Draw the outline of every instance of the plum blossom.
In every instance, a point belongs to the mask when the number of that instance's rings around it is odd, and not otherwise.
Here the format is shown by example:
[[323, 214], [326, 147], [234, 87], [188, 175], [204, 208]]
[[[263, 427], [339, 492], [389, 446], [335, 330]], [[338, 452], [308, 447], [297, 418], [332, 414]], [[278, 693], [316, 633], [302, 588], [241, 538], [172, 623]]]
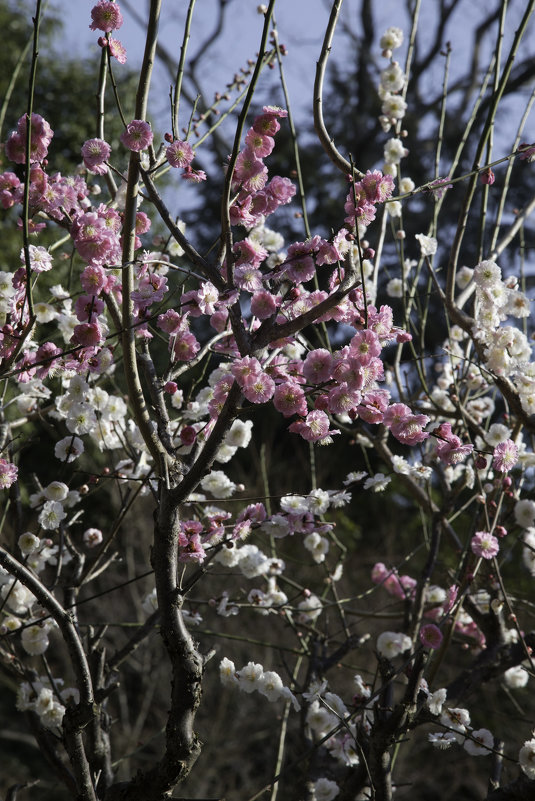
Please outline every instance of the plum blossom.
[[26, 626], [22, 631], [21, 643], [24, 650], [31, 655], [41, 655], [47, 650], [49, 643], [47, 627], [39, 625]]
[[493, 455], [493, 465], [495, 469], [503, 473], [507, 473], [514, 467], [518, 460], [519, 450], [517, 446], [510, 438], [496, 445]]
[[67, 436], [56, 443], [54, 450], [56, 458], [69, 463], [80, 456], [84, 451], [84, 446], [82, 441], [79, 437], [73, 436]]
[[82, 147], [81, 152], [85, 166], [91, 173], [103, 175], [107, 173], [107, 167], [104, 163], [108, 160], [111, 153], [111, 148], [108, 143], [101, 139], [97, 138], [93, 138], [85, 141]]
[[535, 779], [535, 738], [525, 741], [519, 752], [519, 763], [522, 770], [529, 779]]
[[421, 255], [425, 257], [434, 255], [437, 251], [438, 244], [436, 238], [424, 235], [425, 234], [418, 234], [414, 236], [418, 241], [420, 245]]
[[412, 642], [410, 636], [398, 632], [386, 631], [379, 635], [376, 645], [377, 652], [382, 656], [388, 659], [392, 659], [412, 648]]
[[471, 542], [471, 550], [478, 557], [489, 560], [496, 556], [499, 550], [499, 540], [488, 532], [480, 531], [473, 536]]
[[92, 31], [99, 30], [105, 32], [110, 32], [119, 28], [123, 23], [123, 18], [118, 3], [107, 0], [98, 0], [97, 4], [91, 9], [91, 17], [93, 21], [89, 26]]
[[426, 647], [433, 649], [438, 649], [443, 639], [442, 633], [436, 625], [432, 624], [425, 624], [420, 630], [419, 637], [422, 644]]
[[133, 151], [138, 152], [148, 147], [153, 142], [153, 133], [148, 122], [134, 119], [127, 125], [125, 130], [120, 136], [120, 140], [124, 146]]
[[333, 801], [340, 792], [338, 784], [334, 781], [324, 778], [320, 778], [314, 782], [314, 793], [315, 801]]
[[166, 149], [166, 158], [171, 167], [178, 168], [184, 168], [188, 167], [194, 157], [194, 153], [192, 147], [187, 141], [175, 140]]
[[16, 482], [18, 475], [18, 470], [17, 466], [0, 457], [0, 489], [6, 489], [12, 486]]

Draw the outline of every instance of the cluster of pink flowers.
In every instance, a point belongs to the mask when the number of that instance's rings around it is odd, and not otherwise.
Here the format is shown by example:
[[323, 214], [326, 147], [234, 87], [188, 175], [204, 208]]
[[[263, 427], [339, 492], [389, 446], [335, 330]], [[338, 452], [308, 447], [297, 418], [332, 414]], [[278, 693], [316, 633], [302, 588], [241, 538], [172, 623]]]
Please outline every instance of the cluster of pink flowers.
[[[53, 132], [50, 126], [44, 118], [38, 114], [32, 112], [31, 119], [30, 152], [29, 163], [35, 163], [42, 162], [46, 157], [48, 153], [48, 148], [51, 142], [53, 136]], [[7, 158], [19, 164], [26, 164], [26, 151], [27, 129], [28, 120], [27, 115], [23, 115], [18, 121], [16, 131], [11, 133], [5, 145], [5, 150]]]
[[111, 56], [116, 58], [118, 62], [122, 64], [126, 62], [126, 51], [121, 42], [118, 40], [109, 36], [109, 33], [120, 28], [123, 23], [123, 18], [118, 3], [107, 0], [100, 0], [91, 11], [92, 22], [89, 27], [94, 31], [98, 30], [102, 31], [107, 35], [99, 37], [98, 44], [103, 48], [108, 48]]
[[417, 583], [417, 581], [408, 575], [399, 576], [395, 569], [389, 569], [381, 562], [375, 564], [372, 570], [371, 577], [373, 583], [381, 585], [392, 596], [400, 600], [404, 600], [414, 597], [414, 593]]
[[377, 203], [382, 203], [392, 195], [394, 184], [392, 176], [388, 174], [383, 175], [380, 171], [368, 171], [360, 181], [352, 183], [344, 208], [346, 215], [345, 221], [351, 228], [358, 223], [367, 226], [375, 219]]
[[449, 465], [453, 465], [458, 464], [464, 460], [468, 454], [473, 451], [473, 445], [469, 444], [463, 444], [461, 439], [456, 435], [452, 433], [451, 423], [442, 423], [433, 432], [437, 439], [435, 450], [436, 454], [441, 461]]
[[[433, 623], [425, 623], [420, 630], [420, 642], [426, 647], [433, 649], [440, 647], [443, 635], [436, 623], [441, 621], [451, 612], [458, 595], [458, 588], [454, 585], [446, 591], [439, 587], [430, 587], [424, 614], [425, 619], [436, 621]], [[388, 569], [383, 563], [379, 562], [372, 568], [371, 577], [373, 583], [380, 585], [392, 596], [402, 601], [414, 599], [417, 585], [417, 580], [408, 575], [399, 575], [396, 569]], [[473, 619], [465, 614], [455, 619], [455, 631], [475, 641], [479, 647], [485, 644], [485, 637]], [[476, 535], [472, 541], [472, 550], [483, 558], [490, 559], [498, 550], [493, 551], [492, 543], [487, 543], [489, 536], [497, 545], [497, 540], [492, 536], [483, 532], [477, 532], [485, 536], [481, 538]]]
[[282, 205], [289, 203], [295, 193], [295, 187], [289, 179], [275, 176], [268, 182], [268, 172], [263, 159], [271, 153], [274, 145], [274, 137], [280, 128], [279, 119], [287, 116], [287, 111], [273, 106], [264, 106], [262, 115], [255, 118], [253, 125], [246, 135], [245, 147], [238, 155], [232, 178], [232, 190], [237, 196], [230, 210], [231, 221], [233, 225], [242, 225], [249, 229], [256, 225]]

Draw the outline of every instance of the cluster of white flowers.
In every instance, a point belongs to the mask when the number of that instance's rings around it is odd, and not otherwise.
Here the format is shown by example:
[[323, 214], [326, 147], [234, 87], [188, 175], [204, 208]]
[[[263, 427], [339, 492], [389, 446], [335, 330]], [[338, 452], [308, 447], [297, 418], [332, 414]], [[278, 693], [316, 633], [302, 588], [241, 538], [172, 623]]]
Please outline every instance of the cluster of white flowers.
[[30, 711], [35, 713], [39, 716], [40, 722], [44, 727], [53, 730], [61, 727], [66, 705], [71, 701], [79, 703], [79, 694], [77, 688], [63, 688], [64, 681], [59, 678], [54, 680], [54, 687], [51, 687], [49, 678], [43, 676], [31, 682], [22, 682], [18, 689], [16, 706], [19, 711]]
[[436, 748], [443, 750], [447, 749], [454, 744], [460, 744], [471, 756], [483, 756], [490, 755], [494, 747], [494, 738], [491, 732], [485, 728], [475, 730], [470, 727], [470, 715], [467, 709], [444, 707], [447, 695], [447, 691], [444, 687], [430, 694], [426, 688], [421, 688], [428, 692], [426, 705], [431, 713], [439, 718], [439, 722], [447, 730], [428, 734], [428, 741]]
[[503, 281], [500, 267], [490, 259], [479, 263], [474, 269], [472, 277], [475, 287], [475, 319], [474, 334], [484, 347], [485, 367], [495, 375], [511, 378], [519, 395], [522, 407], [527, 414], [535, 413], [535, 364], [531, 361], [532, 353], [531, 346], [526, 336], [518, 327], [501, 325], [509, 317], [522, 318], [530, 315], [530, 302], [526, 295], [519, 289], [515, 277]]
[[284, 685], [279, 675], [273, 671], [264, 671], [262, 664], [250, 662], [240, 670], [236, 670], [235, 664], [225, 656], [220, 663], [219, 670], [222, 684], [227, 687], [235, 687], [246, 693], [257, 691], [264, 696], [271, 702], [283, 699], [290, 702], [296, 711], [300, 710], [300, 705], [295, 696], [288, 687]]
[[[400, 28], [390, 27], [381, 38], [380, 43], [384, 57], [390, 60], [389, 65], [381, 71], [378, 91], [382, 104], [380, 122], [385, 132], [389, 131], [391, 127], [404, 117], [407, 106], [402, 94], [406, 84], [406, 77], [404, 72], [397, 61], [392, 60], [392, 51], [400, 47], [403, 42], [403, 33]], [[390, 161], [385, 157], [385, 162], [394, 164], [399, 162]]]

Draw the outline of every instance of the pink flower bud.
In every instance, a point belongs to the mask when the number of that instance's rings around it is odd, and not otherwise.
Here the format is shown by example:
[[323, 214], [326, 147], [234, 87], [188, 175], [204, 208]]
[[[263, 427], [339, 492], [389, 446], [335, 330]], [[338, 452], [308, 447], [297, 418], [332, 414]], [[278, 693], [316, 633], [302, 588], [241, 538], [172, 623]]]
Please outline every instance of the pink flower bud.
[[180, 433], [180, 437], [181, 441], [184, 446], [189, 446], [193, 445], [196, 439], [197, 433], [193, 426], [187, 426], [182, 429]]

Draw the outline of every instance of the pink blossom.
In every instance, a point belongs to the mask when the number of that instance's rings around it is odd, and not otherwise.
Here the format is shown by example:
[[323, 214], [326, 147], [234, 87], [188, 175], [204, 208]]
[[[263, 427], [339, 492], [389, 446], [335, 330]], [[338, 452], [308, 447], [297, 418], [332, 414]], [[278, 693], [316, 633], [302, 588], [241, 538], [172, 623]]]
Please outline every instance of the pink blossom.
[[251, 377], [260, 373], [261, 371], [261, 366], [259, 361], [254, 357], [243, 357], [242, 359], [235, 361], [231, 368], [232, 375], [235, 377], [240, 387], [243, 387], [245, 381]]
[[161, 302], [167, 290], [167, 277], [153, 273], [149, 273], [141, 278], [138, 283], [138, 289], [131, 293], [132, 299], [140, 309], [145, 309], [153, 303]]
[[264, 114], [256, 117], [253, 123], [252, 130], [264, 136], [274, 136], [280, 129], [280, 125], [277, 119], [272, 115]]
[[307, 355], [303, 364], [303, 374], [309, 384], [319, 384], [327, 382], [331, 378], [333, 366], [333, 359], [332, 355], [328, 350], [320, 348], [309, 352]]
[[242, 386], [242, 392], [246, 399], [253, 403], [264, 403], [272, 398], [275, 390], [275, 384], [273, 380], [267, 373], [262, 372], [258, 372], [253, 375], [249, 376], [244, 382]]
[[13, 464], [2, 458], [0, 458], [0, 489], [5, 489], [11, 487], [17, 479], [18, 475], [18, 468]]
[[301, 416], [305, 416], [307, 412], [307, 406], [305, 394], [300, 386], [292, 381], [287, 381], [278, 385], [275, 390], [273, 401], [275, 408], [286, 417], [296, 414]]
[[304, 421], [297, 421], [289, 426], [289, 430], [293, 433], [298, 433], [307, 441], [313, 442], [322, 440], [329, 436], [340, 433], [338, 430], [329, 430], [329, 419], [326, 413], [321, 410], [314, 410], [309, 413]]
[[391, 196], [394, 188], [394, 182], [392, 177], [388, 174], [383, 175], [380, 171], [367, 171], [366, 175], [362, 179], [361, 184], [368, 202], [373, 203], [383, 202]]
[[265, 521], [267, 516], [266, 509], [262, 503], [255, 503], [247, 506], [237, 517], [236, 522], [239, 523], [247, 520], [253, 522], [251, 523], [259, 524]]
[[471, 542], [471, 551], [477, 556], [489, 560], [496, 556], [499, 550], [499, 540], [488, 532], [480, 531], [473, 536]]
[[242, 289], [253, 293], [259, 291], [263, 288], [261, 271], [250, 264], [242, 264], [236, 266], [234, 270], [234, 278], [236, 286]]
[[434, 431], [434, 435], [439, 438], [435, 448], [436, 454], [444, 463], [454, 465], [462, 462], [467, 455], [473, 451], [473, 445], [463, 445], [461, 439], [452, 433], [450, 423], [443, 423]]
[[296, 283], [305, 283], [313, 278], [316, 272], [315, 264], [311, 254], [311, 250], [306, 243], [297, 242], [291, 245], [288, 249], [285, 274], [288, 278]]
[[448, 588], [447, 595], [447, 600], [444, 606], [444, 613], [447, 614], [451, 611], [458, 597], [459, 589], [457, 585], [452, 585]]
[[365, 329], [356, 333], [350, 343], [350, 353], [358, 359], [362, 365], [367, 364], [371, 361], [372, 357], [377, 357], [382, 352], [381, 344], [377, 335], [373, 330]]
[[53, 343], [48, 341], [39, 347], [35, 355], [35, 361], [36, 365], [40, 363], [42, 364], [35, 372], [36, 377], [42, 380], [46, 378], [51, 370], [55, 367], [58, 361], [55, 357], [59, 357], [62, 353], [61, 349], [54, 345]]
[[428, 433], [423, 431], [423, 427], [431, 420], [428, 416], [421, 414], [418, 415], [410, 414], [398, 424], [391, 427], [392, 434], [402, 443], [408, 445], [415, 445], [423, 441], [429, 437]]
[[94, 265], [85, 268], [80, 278], [80, 282], [83, 288], [88, 294], [97, 295], [102, 291], [106, 283], [106, 273], [102, 267]]
[[164, 392], [168, 394], [173, 395], [177, 392], [178, 388], [178, 386], [176, 382], [172, 381], [167, 381], [163, 388]]
[[266, 290], [259, 290], [254, 293], [251, 299], [251, 313], [260, 320], [268, 319], [276, 310], [277, 306], [277, 302], [274, 296]]
[[[110, 55], [116, 59], [118, 63], [122, 64], [126, 63], [127, 59], [126, 50], [120, 40], [110, 37], [107, 42], [109, 49]], [[100, 45], [100, 39], [99, 42]]]
[[207, 176], [205, 171], [201, 170], [194, 170], [188, 165], [184, 170], [181, 176], [183, 179], [191, 181], [195, 183], [199, 183], [206, 180]]
[[200, 349], [200, 344], [191, 332], [183, 332], [174, 339], [172, 346], [172, 356], [174, 361], [189, 361], [197, 354]]
[[111, 153], [111, 148], [109, 144], [103, 140], [98, 138], [94, 138], [85, 141], [81, 149], [84, 164], [89, 171], [93, 173], [102, 175], [107, 173], [107, 167], [105, 163], [108, 159]]
[[388, 406], [389, 394], [387, 390], [377, 389], [366, 393], [361, 403], [357, 408], [357, 412], [360, 418], [371, 424], [383, 422], [385, 412]]
[[246, 146], [238, 155], [236, 162], [232, 180], [232, 185], [235, 191], [241, 185], [248, 192], [260, 190], [265, 186], [267, 179], [267, 169], [262, 160], [258, 158], [254, 152], [250, 147]]
[[101, 30], [105, 32], [110, 32], [121, 27], [123, 19], [118, 3], [107, 0], [98, 0], [98, 3], [91, 9], [91, 17], [93, 21], [89, 26], [92, 31]]
[[86, 294], [82, 294], [76, 299], [75, 306], [75, 311], [77, 318], [80, 322], [91, 322], [103, 312], [105, 307], [105, 303], [94, 295]]
[[439, 200], [445, 195], [446, 191], [453, 187], [451, 183], [448, 178], [438, 178], [429, 185], [429, 189], [432, 193], [435, 200]]
[[493, 455], [493, 465], [495, 469], [503, 473], [507, 473], [514, 467], [518, 460], [518, 447], [510, 438], [496, 445]]
[[[53, 132], [48, 123], [43, 117], [36, 113], [32, 113], [31, 120], [30, 163], [40, 162], [44, 160], [48, 153], [48, 147], [53, 137]], [[25, 164], [26, 158], [27, 115], [25, 114], [18, 120], [16, 132], [11, 133], [5, 145], [5, 152], [8, 158], [16, 163]]]
[[422, 626], [419, 633], [419, 637], [421, 642], [425, 647], [437, 650], [442, 643], [443, 637], [442, 633], [436, 625], [432, 624], [427, 624]]
[[137, 235], [141, 235], [148, 232], [151, 227], [151, 221], [147, 214], [143, 212], [139, 211], [136, 214], [135, 230]]
[[188, 167], [194, 157], [194, 153], [190, 144], [185, 141], [175, 140], [166, 148], [166, 158], [171, 167], [176, 168], [184, 168]]
[[133, 151], [138, 152], [149, 146], [153, 140], [153, 134], [149, 123], [142, 120], [132, 120], [126, 127], [125, 131], [121, 134], [120, 139], [124, 146]]
[[259, 133], [252, 128], [248, 132], [245, 139], [246, 144], [258, 158], [264, 158], [271, 154], [274, 147], [274, 139], [270, 136]]
[[202, 563], [206, 556], [204, 549], [201, 542], [199, 533], [194, 533], [190, 535], [180, 533], [179, 536], [179, 544], [180, 548], [179, 553], [179, 561], [187, 563], [190, 562]]
[[333, 414], [343, 414], [349, 412], [357, 407], [361, 400], [361, 395], [360, 391], [351, 389], [346, 382], [342, 382], [330, 390], [328, 396], [328, 409]]
[[102, 333], [98, 324], [99, 323], [82, 323], [76, 326], [75, 326], [71, 340], [74, 344], [78, 344], [84, 347], [92, 347], [98, 345], [102, 340]]
[[285, 177], [275, 176], [269, 181], [266, 187], [266, 192], [275, 204], [274, 208], [270, 209], [268, 213], [272, 213], [278, 205], [285, 205], [289, 203], [296, 192], [296, 187], [290, 179]]
[[249, 265], [257, 269], [268, 256], [268, 251], [257, 242], [247, 236], [245, 239], [236, 243], [233, 247], [233, 252], [238, 253], [239, 255], [236, 261], [236, 265]]

